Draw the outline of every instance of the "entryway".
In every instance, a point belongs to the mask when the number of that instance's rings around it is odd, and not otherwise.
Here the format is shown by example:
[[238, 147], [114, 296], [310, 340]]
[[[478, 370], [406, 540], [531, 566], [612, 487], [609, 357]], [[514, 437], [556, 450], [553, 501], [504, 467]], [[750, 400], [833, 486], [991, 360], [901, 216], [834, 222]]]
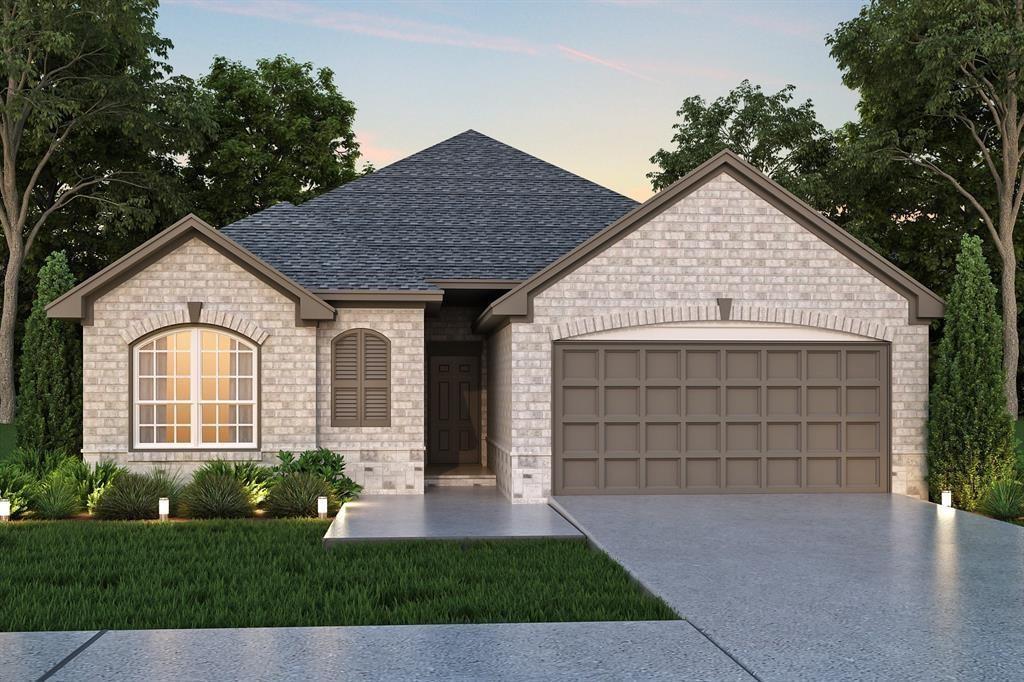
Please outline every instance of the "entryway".
[[428, 344], [427, 444], [425, 476], [425, 486], [491, 487], [496, 485], [495, 476], [482, 461], [481, 406], [481, 344], [476, 342], [445, 342]]

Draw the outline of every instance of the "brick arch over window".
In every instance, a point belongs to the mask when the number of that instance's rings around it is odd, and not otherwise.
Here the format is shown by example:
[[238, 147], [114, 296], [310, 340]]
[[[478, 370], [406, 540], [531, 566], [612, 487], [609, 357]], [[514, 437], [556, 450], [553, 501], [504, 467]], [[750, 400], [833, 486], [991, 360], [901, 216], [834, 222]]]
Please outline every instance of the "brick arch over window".
[[331, 351], [332, 358], [331, 377], [331, 425], [368, 427], [375, 426], [390, 426], [391, 360], [391, 341], [382, 334], [370, 329], [359, 328], [343, 332], [332, 340]]
[[[596, 332], [674, 322], [721, 321], [718, 304], [705, 305], [645, 308], [571, 320], [551, 327], [549, 332], [553, 341], [561, 340]], [[876, 322], [813, 310], [734, 304], [729, 319], [733, 321], [746, 321], [796, 325], [849, 333], [892, 342], [896, 333], [892, 327]]]
[[[261, 346], [270, 335], [265, 329], [240, 315], [224, 311], [208, 310], [204, 308], [200, 312], [198, 323], [221, 327], [236, 333]], [[155, 314], [141, 320], [131, 322], [127, 328], [121, 331], [121, 338], [130, 345], [147, 335], [160, 329], [177, 325], [191, 324], [187, 307], [183, 307]]]

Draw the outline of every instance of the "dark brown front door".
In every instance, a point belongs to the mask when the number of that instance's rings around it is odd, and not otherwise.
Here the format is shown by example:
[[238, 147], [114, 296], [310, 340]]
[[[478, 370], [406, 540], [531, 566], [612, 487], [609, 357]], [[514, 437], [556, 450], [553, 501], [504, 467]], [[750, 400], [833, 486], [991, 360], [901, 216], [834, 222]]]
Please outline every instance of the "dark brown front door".
[[431, 356], [429, 366], [428, 427], [429, 437], [428, 464], [463, 464], [480, 462], [479, 396], [479, 356]]

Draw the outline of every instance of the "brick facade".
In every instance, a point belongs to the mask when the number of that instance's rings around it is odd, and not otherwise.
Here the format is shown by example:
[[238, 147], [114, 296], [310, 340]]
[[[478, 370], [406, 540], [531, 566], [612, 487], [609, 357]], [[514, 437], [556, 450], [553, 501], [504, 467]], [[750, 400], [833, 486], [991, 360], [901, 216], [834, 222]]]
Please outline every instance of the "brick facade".
[[717, 297], [733, 298], [733, 319], [757, 320], [837, 330], [892, 342], [892, 492], [916, 496], [926, 495], [925, 431], [928, 390], [928, 326], [908, 324], [908, 300], [727, 175], [722, 174], [668, 208], [534, 297], [532, 322], [513, 322], [490, 347], [502, 349], [508, 355], [492, 360], [514, 378], [503, 397], [510, 419], [501, 432], [511, 434], [507, 460], [511, 473], [504, 489], [524, 500], [543, 501], [551, 492], [551, 342], [605, 329], [718, 318]]
[[[273, 463], [279, 450], [301, 451], [321, 445], [346, 454], [350, 476], [374, 492], [423, 492], [423, 362], [424, 327], [422, 307], [396, 308], [348, 308], [339, 310], [336, 320], [315, 326], [296, 325], [295, 303], [198, 239], [193, 239], [99, 297], [94, 303], [92, 324], [83, 327], [83, 431], [83, 454], [89, 463], [110, 458], [135, 469], [161, 467], [187, 474], [209, 459], [249, 460]], [[188, 322], [187, 302], [203, 302], [200, 322], [232, 330], [259, 345], [259, 450], [132, 450], [130, 430], [129, 365], [132, 344], [156, 330]], [[340, 331], [357, 327], [372, 328], [390, 338], [392, 350], [392, 427], [336, 428], [330, 427], [330, 342]]]

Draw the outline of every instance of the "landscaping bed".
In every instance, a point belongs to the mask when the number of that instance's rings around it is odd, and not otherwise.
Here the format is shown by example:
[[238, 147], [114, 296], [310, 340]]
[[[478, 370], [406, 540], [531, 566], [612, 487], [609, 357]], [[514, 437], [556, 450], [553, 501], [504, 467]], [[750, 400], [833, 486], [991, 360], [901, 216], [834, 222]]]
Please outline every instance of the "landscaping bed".
[[579, 541], [531, 540], [468, 543], [424, 541], [352, 544], [325, 552], [320, 541], [329, 524], [318, 520], [215, 520], [184, 523], [146, 522], [79, 523], [30, 521], [0, 525], [0, 605], [0, 631], [299, 626], [627, 620], [661, 620], [678, 618], [664, 603], [637, 586], [617, 563]]

